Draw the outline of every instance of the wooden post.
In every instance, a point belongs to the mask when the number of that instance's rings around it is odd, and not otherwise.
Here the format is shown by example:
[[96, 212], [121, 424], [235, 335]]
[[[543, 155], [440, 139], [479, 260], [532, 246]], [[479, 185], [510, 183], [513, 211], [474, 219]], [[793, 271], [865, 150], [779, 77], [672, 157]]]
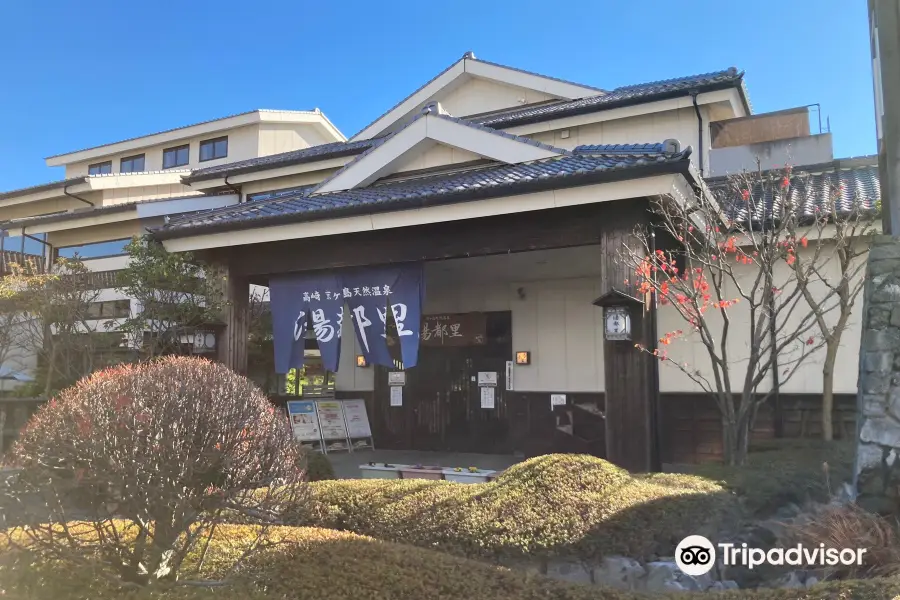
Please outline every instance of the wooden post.
[[233, 275], [232, 270], [225, 268], [223, 277], [224, 297], [226, 304], [224, 314], [225, 326], [218, 340], [218, 360], [239, 374], [246, 375], [248, 366], [249, 306], [249, 280], [244, 276]]

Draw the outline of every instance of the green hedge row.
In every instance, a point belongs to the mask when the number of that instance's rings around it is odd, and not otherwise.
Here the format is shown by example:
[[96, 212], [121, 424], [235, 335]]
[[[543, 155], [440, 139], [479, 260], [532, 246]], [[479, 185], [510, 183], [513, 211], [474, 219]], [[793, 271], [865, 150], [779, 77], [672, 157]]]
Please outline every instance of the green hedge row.
[[[0, 595], [20, 600], [117, 599], [148, 600], [152, 599], [175, 600], [322, 600], [468, 600], [486, 598], [500, 600], [613, 600], [686, 599], [687, 594], [645, 595], [597, 587], [567, 584], [441, 553], [376, 540], [343, 532], [318, 529], [281, 527], [270, 531], [271, 541], [280, 543], [253, 555], [235, 577], [222, 586], [204, 588], [193, 586], [159, 590], [123, 590], [86, 565], [74, 570], [9, 551], [0, 553]], [[888, 579], [826, 583], [807, 590], [749, 590], [705, 593], [701, 597], [713, 600], [886, 600], [900, 594], [900, 581]], [[218, 579], [254, 537], [247, 527], [234, 525], [220, 527], [205, 557], [202, 579]]]
[[351, 531], [379, 539], [438, 549], [461, 556], [500, 561], [510, 559], [563, 556], [589, 560], [612, 554], [638, 557], [671, 553], [679, 540], [691, 533], [711, 532], [734, 510], [734, 496], [718, 484], [694, 476], [663, 474], [634, 476], [604, 460], [584, 455], [546, 455], [518, 463], [492, 483], [471, 484], [418, 480], [346, 480], [311, 483], [310, 498], [286, 514], [288, 523]]

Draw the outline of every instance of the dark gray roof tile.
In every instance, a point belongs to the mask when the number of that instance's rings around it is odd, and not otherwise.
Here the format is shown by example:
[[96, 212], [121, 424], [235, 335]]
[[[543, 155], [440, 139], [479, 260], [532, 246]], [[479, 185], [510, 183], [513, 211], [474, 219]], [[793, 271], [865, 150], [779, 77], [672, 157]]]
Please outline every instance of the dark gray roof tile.
[[[791, 202], [804, 217], [811, 218], [829, 213], [831, 209], [831, 200], [834, 196], [838, 214], [846, 214], [853, 210], [876, 211], [881, 195], [877, 156], [870, 156], [850, 159], [843, 159], [817, 165], [799, 166], [792, 170], [789, 189]], [[744, 200], [738, 188], [740, 179], [725, 177], [710, 178], [706, 182], [720, 202], [727, 218], [737, 223], [761, 224], [782, 210], [785, 200], [780, 181], [783, 171], [773, 170], [764, 172], [762, 178], [751, 176], [754, 182], [748, 200]]]
[[[155, 232], [160, 239], [203, 233], [207, 231], [262, 226], [276, 223], [335, 217], [352, 211], [366, 213], [402, 209], [404, 201], [421, 201], [440, 197], [447, 201], [463, 201], [481, 197], [491, 197], [523, 192], [528, 185], [540, 181], [559, 187], [566, 186], [565, 180], [610, 171], [634, 170], [634, 177], [640, 177], [642, 170], [655, 165], [687, 165], [691, 149], [670, 153], [663, 153], [664, 144], [640, 145], [641, 150], [632, 154], [625, 153], [620, 146], [610, 146], [610, 153], [604, 153], [602, 145], [593, 147], [591, 154], [569, 153], [556, 157], [519, 164], [485, 166], [407, 180], [377, 182], [365, 188], [319, 194], [303, 191], [291, 196], [253, 202], [208, 211], [174, 219]], [[654, 153], [653, 148], [661, 149]]]
[[[493, 127], [506, 127], [613, 108], [620, 106], [661, 99], [672, 94], [682, 93], [694, 89], [701, 91], [722, 86], [741, 86], [746, 101], [746, 91], [743, 87], [743, 73], [733, 67], [726, 70], [634, 85], [619, 87], [607, 93], [570, 101], [563, 101], [532, 107], [524, 107], [480, 117], [472, 117], [471, 120]], [[748, 113], [751, 108], [747, 99]]]

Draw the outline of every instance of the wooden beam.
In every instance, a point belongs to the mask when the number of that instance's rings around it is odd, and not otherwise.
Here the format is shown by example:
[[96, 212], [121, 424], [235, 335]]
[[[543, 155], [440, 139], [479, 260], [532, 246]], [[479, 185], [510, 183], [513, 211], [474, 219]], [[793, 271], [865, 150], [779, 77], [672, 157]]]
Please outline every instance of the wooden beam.
[[646, 218], [647, 203], [643, 198], [635, 200], [539, 211], [397, 229], [380, 230], [332, 236], [257, 244], [226, 249], [227, 259], [236, 273], [250, 277], [254, 283], [263, 283], [268, 276], [315, 270], [404, 262], [438, 260], [598, 244], [604, 231], [614, 225], [629, 232], [635, 223]]

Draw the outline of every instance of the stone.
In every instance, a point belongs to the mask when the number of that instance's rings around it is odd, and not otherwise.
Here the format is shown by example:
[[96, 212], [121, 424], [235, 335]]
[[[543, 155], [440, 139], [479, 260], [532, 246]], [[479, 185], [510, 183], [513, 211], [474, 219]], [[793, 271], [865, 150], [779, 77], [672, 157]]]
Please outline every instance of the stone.
[[892, 375], [888, 373], [877, 372], [879, 373], [867, 373], [861, 378], [862, 382], [863, 393], [870, 395], [886, 394], [890, 390]]
[[801, 589], [805, 587], [801, 579], [795, 571], [792, 571], [774, 583], [774, 587], [785, 589]]
[[870, 276], [875, 276], [893, 273], [900, 271], [900, 259], [896, 258], [887, 258], [873, 261], [869, 264], [869, 272]]
[[739, 589], [739, 586], [737, 582], [732, 580], [723, 580], [720, 582], [724, 588], [728, 590], [733, 589]]
[[900, 240], [886, 235], [873, 236], [869, 259], [870, 263], [888, 259], [893, 259], [900, 258]]
[[811, 587], [819, 582], [818, 578], [814, 576], [809, 576], [806, 581], [805, 583], [805, 587], [807, 588], [811, 588]]
[[604, 558], [600, 566], [593, 570], [593, 583], [600, 585], [605, 585], [619, 589], [631, 590], [636, 588], [646, 572], [643, 566], [637, 561], [628, 557], [612, 556]]
[[570, 561], [556, 560], [548, 562], [546, 575], [554, 579], [571, 583], [586, 584], [592, 584], [593, 580], [591, 572], [583, 567], [581, 563]]
[[695, 577], [690, 576], [682, 572], [674, 561], [670, 562], [655, 561], [647, 564], [646, 569], [645, 590], [650, 591], [669, 591], [673, 590], [702, 591], [708, 588], [712, 583], [712, 578], [707, 574]]
[[880, 446], [873, 444], [859, 444], [857, 448], [857, 463], [860, 472], [866, 469], [876, 468], [881, 469], [882, 463], [885, 459], [883, 450]]
[[869, 308], [868, 316], [870, 329], [880, 329], [888, 327], [890, 323], [891, 309], [885, 305], [874, 305]]
[[776, 513], [776, 517], [772, 520], [759, 523], [748, 532], [747, 544], [751, 547], [770, 548], [775, 546], [783, 530], [783, 526], [781, 522], [782, 518], [778, 518]]
[[864, 353], [864, 370], [867, 372], [881, 372], [888, 373], [892, 372], [894, 363], [894, 354], [888, 351], [875, 351]]
[[862, 414], [866, 417], [874, 417], [879, 418], [887, 416], [887, 401], [884, 394], [863, 394], [862, 403]]
[[891, 351], [900, 347], [900, 331], [894, 328], [886, 329], [870, 330], [866, 331], [863, 340], [862, 348], [868, 352], [873, 351], [884, 350]]
[[864, 442], [874, 443], [883, 446], [887, 446], [893, 448], [900, 448], [900, 423], [888, 418], [879, 418], [871, 417], [866, 419], [860, 431], [860, 440]]
[[866, 511], [882, 515], [895, 515], [900, 509], [900, 504], [895, 498], [891, 498], [885, 495], [877, 494], [865, 494], [861, 493], [856, 500], [858, 506]]
[[900, 326], [900, 306], [894, 306], [891, 311], [890, 324], [895, 327]]
[[892, 303], [900, 300], [900, 284], [897, 283], [895, 279], [891, 281], [886, 281], [872, 291], [870, 297], [870, 301], [874, 303]]

